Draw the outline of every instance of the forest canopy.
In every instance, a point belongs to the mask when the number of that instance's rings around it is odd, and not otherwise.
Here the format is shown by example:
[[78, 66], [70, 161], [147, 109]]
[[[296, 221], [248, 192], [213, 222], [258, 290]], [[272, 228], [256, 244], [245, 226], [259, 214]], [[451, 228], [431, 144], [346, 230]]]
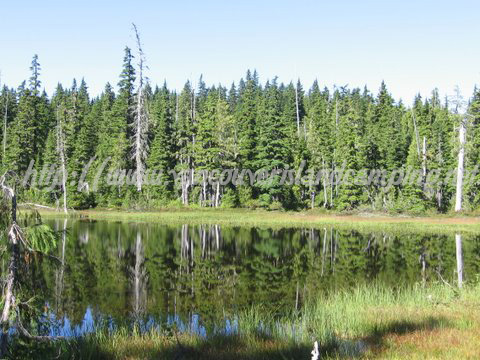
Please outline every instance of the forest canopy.
[[[201, 76], [195, 86], [188, 80], [180, 92], [168, 88], [166, 83], [154, 87], [143, 74], [141, 47], [135, 58], [127, 46], [116, 90], [108, 82], [100, 96], [91, 97], [85, 80], [66, 86], [59, 84], [51, 97], [42, 88], [39, 56], [33, 56], [30, 78], [15, 89], [4, 85], [0, 97], [0, 115], [3, 120], [1, 162], [3, 172], [10, 170], [27, 180], [19, 191], [23, 200], [54, 206], [64, 203], [65, 208], [121, 207], [147, 208], [174, 206], [231, 207], [282, 209], [325, 208], [340, 210], [367, 209], [401, 212], [450, 211], [455, 199], [455, 180], [459, 148], [458, 133], [461, 122], [466, 121], [465, 167], [468, 175], [463, 194], [464, 209], [475, 210], [480, 204], [477, 168], [479, 153], [480, 90], [476, 89], [467, 103], [459, 96], [441, 99], [436, 89], [428, 98], [416, 96], [411, 107], [394, 100], [383, 81], [375, 97], [367, 88], [323, 87], [317, 80], [307, 90], [301, 82], [282, 84], [274, 78], [262, 84], [256, 71], [247, 71], [245, 77], [227, 87], [220, 85], [207, 86]], [[339, 174], [366, 174], [379, 168], [387, 178], [412, 171], [419, 175], [417, 181], [361, 184], [354, 181], [338, 182]], [[236, 182], [221, 181], [223, 169], [247, 170], [257, 174], [260, 170], [269, 174], [268, 180]], [[112, 176], [128, 177], [137, 171], [142, 174], [154, 169], [158, 182], [151, 184], [137, 176], [132, 183], [112, 183]], [[317, 181], [285, 181], [285, 176], [279, 170], [290, 170], [286, 178], [309, 175]], [[64, 180], [48, 184], [45, 173], [62, 174]], [[434, 174], [437, 180], [454, 176], [452, 181], [428, 181]]]

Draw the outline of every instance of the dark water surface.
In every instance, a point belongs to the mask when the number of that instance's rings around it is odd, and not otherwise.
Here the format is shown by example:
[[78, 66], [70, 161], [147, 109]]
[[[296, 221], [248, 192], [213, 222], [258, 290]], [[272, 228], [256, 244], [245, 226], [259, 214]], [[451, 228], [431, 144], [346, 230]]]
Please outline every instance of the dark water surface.
[[[262, 306], [265, 311], [281, 314], [301, 308], [305, 300], [321, 293], [336, 291], [365, 283], [376, 282], [384, 286], [395, 287], [439, 280], [440, 275], [449, 281], [456, 279], [456, 249], [454, 235], [398, 234], [379, 231], [370, 233], [328, 227], [324, 229], [283, 229], [279, 230], [205, 225], [168, 226], [151, 223], [142, 223], [66, 220], [61, 219], [46, 221], [58, 231], [68, 229], [58, 247], [57, 254], [62, 264], [44, 260], [37, 272], [39, 286], [48, 299], [45, 315], [56, 324], [48, 329], [51, 334], [74, 335], [92, 331], [97, 324], [110, 327], [135, 321], [145, 330], [163, 324], [175, 324], [182, 331], [190, 331], [204, 335], [216, 331], [236, 332], [237, 328], [235, 314], [254, 305]], [[480, 235], [463, 236], [464, 277], [466, 281], [475, 279], [480, 272]]]

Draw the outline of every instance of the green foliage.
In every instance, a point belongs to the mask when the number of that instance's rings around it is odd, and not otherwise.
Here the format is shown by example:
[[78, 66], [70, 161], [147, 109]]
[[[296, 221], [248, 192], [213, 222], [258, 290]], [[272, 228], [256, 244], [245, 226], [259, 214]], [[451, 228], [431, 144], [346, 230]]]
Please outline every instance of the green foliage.
[[57, 248], [58, 236], [49, 225], [43, 224], [38, 224], [32, 226], [26, 227], [24, 231], [26, 236], [26, 240], [29, 246], [32, 250], [41, 252], [47, 254], [53, 250]]
[[224, 194], [223, 194], [221, 206], [223, 208], [234, 208], [238, 206], [238, 198], [237, 194], [233, 189], [229, 188], [227, 188]]
[[[40, 67], [37, 56], [33, 58], [29, 83], [24, 82], [16, 92], [4, 87], [0, 99], [8, 105], [7, 124], [7, 152], [1, 155], [3, 168], [23, 174], [31, 160], [35, 160], [34, 170], [39, 172], [44, 163], [59, 167], [56, 126], [59, 117], [64, 124], [67, 168], [67, 203], [74, 208], [106, 207], [143, 208], [181, 202], [183, 206], [269, 207], [272, 202], [288, 210], [320, 207], [345, 211], [359, 209], [421, 213], [426, 211], [449, 212], [455, 185], [445, 182], [426, 186], [426, 178], [437, 173], [443, 179], [456, 167], [457, 139], [455, 125], [459, 117], [448, 109], [448, 103], [442, 104], [435, 89], [429, 99], [416, 96], [412, 109], [394, 100], [383, 81], [376, 96], [365, 90], [342, 87], [322, 90], [317, 81], [305, 92], [301, 83], [279, 84], [275, 78], [262, 85], [256, 71], [247, 71], [246, 76], [228, 90], [221, 85], [208, 87], [201, 77], [197, 85], [187, 82], [180, 93], [169, 90], [166, 84], [154, 90], [147, 86], [147, 105], [149, 116], [145, 154], [147, 171], [152, 171], [160, 183], [146, 186], [140, 194], [130, 185], [114, 185], [109, 181], [125, 178], [132, 182], [133, 111], [136, 74], [133, 55], [127, 46], [116, 94], [108, 83], [100, 97], [90, 98], [85, 80], [66, 89], [60, 84], [51, 99], [40, 91]], [[173, 170], [177, 174], [193, 168], [197, 175], [205, 171], [231, 169], [257, 171], [302, 170], [299, 176], [312, 175], [313, 182], [297, 182], [281, 185], [281, 175], [272, 175], [268, 180], [251, 184], [248, 175], [242, 185], [217, 185], [205, 178], [193, 185], [189, 176], [174, 181]], [[420, 184], [397, 184], [387, 187], [377, 183], [366, 186], [354, 183], [335, 184], [340, 170], [384, 170], [388, 179], [396, 170], [410, 169], [425, 171]], [[467, 171], [473, 171], [478, 163], [479, 92], [477, 88], [470, 103], [466, 163]], [[25, 192], [29, 199], [55, 205], [65, 189], [58, 185], [48, 191], [43, 185]], [[480, 205], [479, 173], [465, 186], [465, 201], [471, 211]], [[95, 157], [82, 183], [77, 183], [84, 167]], [[0, 106], [0, 115], [5, 114], [5, 107]], [[102, 176], [95, 178], [97, 171], [102, 171]], [[95, 182], [96, 192], [89, 190]], [[220, 180], [220, 174], [216, 174], [213, 180]], [[326, 171], [317, 178], [321, 169]]]

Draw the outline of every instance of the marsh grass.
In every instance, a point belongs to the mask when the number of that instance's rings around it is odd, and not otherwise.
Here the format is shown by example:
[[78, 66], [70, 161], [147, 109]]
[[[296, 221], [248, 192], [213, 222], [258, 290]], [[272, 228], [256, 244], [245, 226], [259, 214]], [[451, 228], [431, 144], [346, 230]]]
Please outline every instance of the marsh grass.
[[430, 344], [426, 354], [440, 354], [448, 350], [453, 358], [459, 358], [476, 351], [469, 342], [452, 342], [452, 331], [455, 336], [476, 339], [480, 329], [480, 284], [470, 284], [460, 291], [446, 284], [432, 284], [425, 287], [420, 285], [395, 289], [383, 287], [377, 284], [360, 285], [352, 290], [341, 290], [309, 300], [301, 310], [280, 316], [259, 306], [251, 308], [237, 315], [238, 331], [229, 334], [219, 333], [205, 337], [186, 333], [179, 333], [173, 328], [154, 329], [143, 333], [136, 328], [120, 327], [113, 331], [99, 328], [95, 332], [78, 338], [47, 344], [24, 343], [18, 338], [11, 351], [22, 358], [55, 357], [61, 359], [288, 359], [310, 359], [310, 353], [314, 340], [318, 341], [323, 358], [350, 358], [355, 357], [378, 358], [393, 358], [409, 356], [421, 352], [425, 344]]
[[[154, 211], [132, 211], [104, 210], [100, 209], [72, 212], [67, 216], [80, 219], [138, 222], [151, 222], [171, 225], [194, 224], [214, 224], [228, 226], [245, 226], [265, 228], [323, 228], [327, 226], [334, 226], [338, 229], [348, 229], [360, 231], [389, 231], [399, 233], [453, 233], [457, 232], [466, 233], [480, 233], [480, 222], [478, 218], [472, 216], [438, 215], [429, 217], [391, 216], [384, 214], [355, 214], [349, 215], [314, 211], [292, 212], [240, 209], [193, 209], [184, 208]], [[57, 218], [65, 216], [60, 212], [42, 210], [41, 215], [45, 218]]]

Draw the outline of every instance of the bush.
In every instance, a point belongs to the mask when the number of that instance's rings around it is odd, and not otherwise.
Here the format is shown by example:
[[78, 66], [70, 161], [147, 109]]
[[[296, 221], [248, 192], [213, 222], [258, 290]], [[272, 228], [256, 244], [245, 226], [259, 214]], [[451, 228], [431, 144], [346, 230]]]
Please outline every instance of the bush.
[[236, 192], [232, 189], [228, 188], [225, 192], [222, 197], [221, 206], [223, 208], [233, 208], [238, 206], [238, 198]]
[[277, 201], [273, 201], [269, 206], [268, 209], [271, 210], [283, 210], [283, 207], [281, 202]]
[[272, 202], [271, 196], [268, 194], [261, 194], [258, 198], [258, 202], [259, 206], [264, 208], [268, 208]]

